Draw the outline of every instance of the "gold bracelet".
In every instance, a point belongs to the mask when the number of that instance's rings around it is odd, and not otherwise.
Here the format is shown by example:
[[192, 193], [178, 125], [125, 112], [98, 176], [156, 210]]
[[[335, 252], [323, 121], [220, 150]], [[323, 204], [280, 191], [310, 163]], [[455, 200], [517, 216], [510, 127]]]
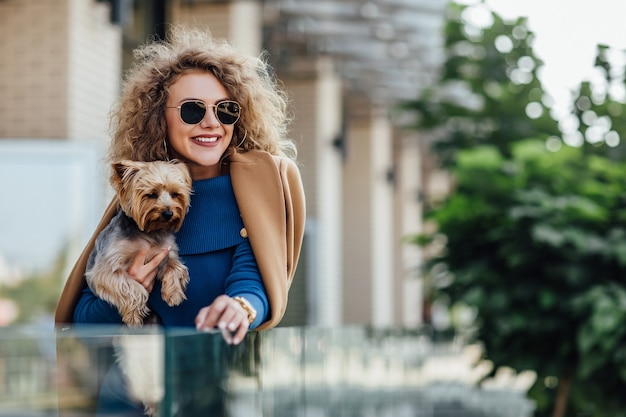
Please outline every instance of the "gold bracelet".
[[256, 318], [257, 314], [257, 312], [251, 304], [244, 298], [240, 296], [235, 296], [237, 297], [233, 297], [233, 300], [237, 301], [246, 312], [247, 312], [248, 316], [249, 324], [252, 324]]

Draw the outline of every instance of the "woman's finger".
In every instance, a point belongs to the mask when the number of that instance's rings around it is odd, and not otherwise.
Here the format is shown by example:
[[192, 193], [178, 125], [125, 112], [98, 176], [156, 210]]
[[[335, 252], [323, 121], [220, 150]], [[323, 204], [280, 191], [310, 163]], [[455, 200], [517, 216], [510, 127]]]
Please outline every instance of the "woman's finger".
[[143, 286], [149, 292], [151, 292], [154, 286], [154, 282], [156, 278], [158, 265], [169, 255], [170, 246], [159, 251], [152, 259], [148, 260], [149, 248], [140, 248], [127, 271], [128, 275]]
[[146, 258], [148, 252], [148, 248], [140, 248], [137, 252], [134, 259], [132, 263], [129, 267], [127, 271], [130, 276], [134, 279], [140, 282], [143, 280], [143, 275], [142, 277], [141, 272], [145, 264]]
[[249, 329], [249, 324], [247, 320], [247, 319], [241, 323], [236, 333], [232, 336], [232, 343], [236, 345], [243, 341], [243, 340]]
[[211, 307], [209, 306], [208, 306], [201, 309], [200, 310], [195, 319], [195, 323], [197, 331], [198, 330], [205, 330], [213, 326], [207, 326], [206, 322], [206, 318], [208, 314]]
[[230, 344], [237, 344], [241, 342], [248, 331], [249, 325], [247, 312], [242, 308], [240, 304], [228, 296], [222, 295], [215, 299], [213, 303], [209, 306], [201, 309], [195, 319], [196, 327], [199, 330], [204, 330], [218, 328], [221, 332], [226, 342]]
[[156, 270], [156, 269], [161, 262], [168, 256], [171, 249], [171, 247], [166, 247], [168, 248], [164, 248], [157, 253], [150, 261], [145, 263], [144, 267], [149, 269], [150, 270]]

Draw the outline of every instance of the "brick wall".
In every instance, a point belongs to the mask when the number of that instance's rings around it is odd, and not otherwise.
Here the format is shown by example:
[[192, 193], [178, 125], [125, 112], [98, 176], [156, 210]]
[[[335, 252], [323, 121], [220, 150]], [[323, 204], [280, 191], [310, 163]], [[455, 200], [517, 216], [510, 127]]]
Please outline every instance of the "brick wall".
[[116, 96], [119, 87], [121, 39], [119, 31], [109, 23], [107, 6], [94, 0], [14, 0], [0, 2], [0, 100], [0, 137], [27, 138], [77, 139], [81, 138], [106, 139], [108, 125], [106, 121], [109, 109]]
[[70, 8], [68, 42], [69, 46], [68, 67], [69, 74], [67, 94], [68, 98], [68, 123], [67, 136], [72, 139], [108, 139], [109, 115], [112, 105], [119, 95], [122, 72], [122, 44], [121, 29], [109, 22], [109, 12], [104, 3], [97, 3], [93, 0], [69, 0]]
[[56, 138], [64, 136], [67, 129], [66, 111], [67, 69], [68, 46], [65, 40], [67, 36], [67, 2], [47, 0], [14, 0], [0, 3], [0, 92], [0, 137], [43, 137]]

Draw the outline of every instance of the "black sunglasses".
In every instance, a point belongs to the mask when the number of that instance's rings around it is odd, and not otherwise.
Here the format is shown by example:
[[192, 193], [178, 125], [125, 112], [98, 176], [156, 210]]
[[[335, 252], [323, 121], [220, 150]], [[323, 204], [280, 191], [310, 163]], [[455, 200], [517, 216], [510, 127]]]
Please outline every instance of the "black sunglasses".
[[221, 101], [214, 105], [207, 104], [200, 100], [189, 100], [182, 102], [180, 106], [169, 106], [165, 108], [175, 108], [179, 109], [179, 114], [182, 121], [186, 124], [193, 125], [198, 124], [204, 119], [208, 107], [212, 107], [217, 120], [223, 125], [231, 125], [235, 123], [239, 120], [241, 109], [240, 105], [236, 101], [227, 100]]

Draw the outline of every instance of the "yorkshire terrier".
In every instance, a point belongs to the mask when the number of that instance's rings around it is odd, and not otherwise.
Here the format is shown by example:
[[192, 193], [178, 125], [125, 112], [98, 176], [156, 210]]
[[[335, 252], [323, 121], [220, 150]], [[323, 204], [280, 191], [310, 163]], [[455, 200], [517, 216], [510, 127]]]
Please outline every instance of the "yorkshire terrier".
[[96, 239], [95, 248], [87, 263], [86, 280], [91, 290], [99, 297], [117, 308], [124, 323], [131, 327], [140, 327], [151, 311], [147, 305], [149, 293], [142, 285], [130, 277], [127, 271], [140, 249], [148, 251], [146, 259], [151, 259], [165, 248], [170, 247], [169, 254], [158, 266], [157, 277], [162, 283], [161, 297], [169, 306], [176, 306], [186, 299], [185, 291], [189, 278], [187, 267], [178, 259], [178, 248], [173, 234], [180, 229], [189, 207], [192, 182], [189, 172], [185, 164], [176, 160], [168, 161], [143, 162], [125, 160], [112, 164], [111, 183], [118, 196], [121, 208]]

